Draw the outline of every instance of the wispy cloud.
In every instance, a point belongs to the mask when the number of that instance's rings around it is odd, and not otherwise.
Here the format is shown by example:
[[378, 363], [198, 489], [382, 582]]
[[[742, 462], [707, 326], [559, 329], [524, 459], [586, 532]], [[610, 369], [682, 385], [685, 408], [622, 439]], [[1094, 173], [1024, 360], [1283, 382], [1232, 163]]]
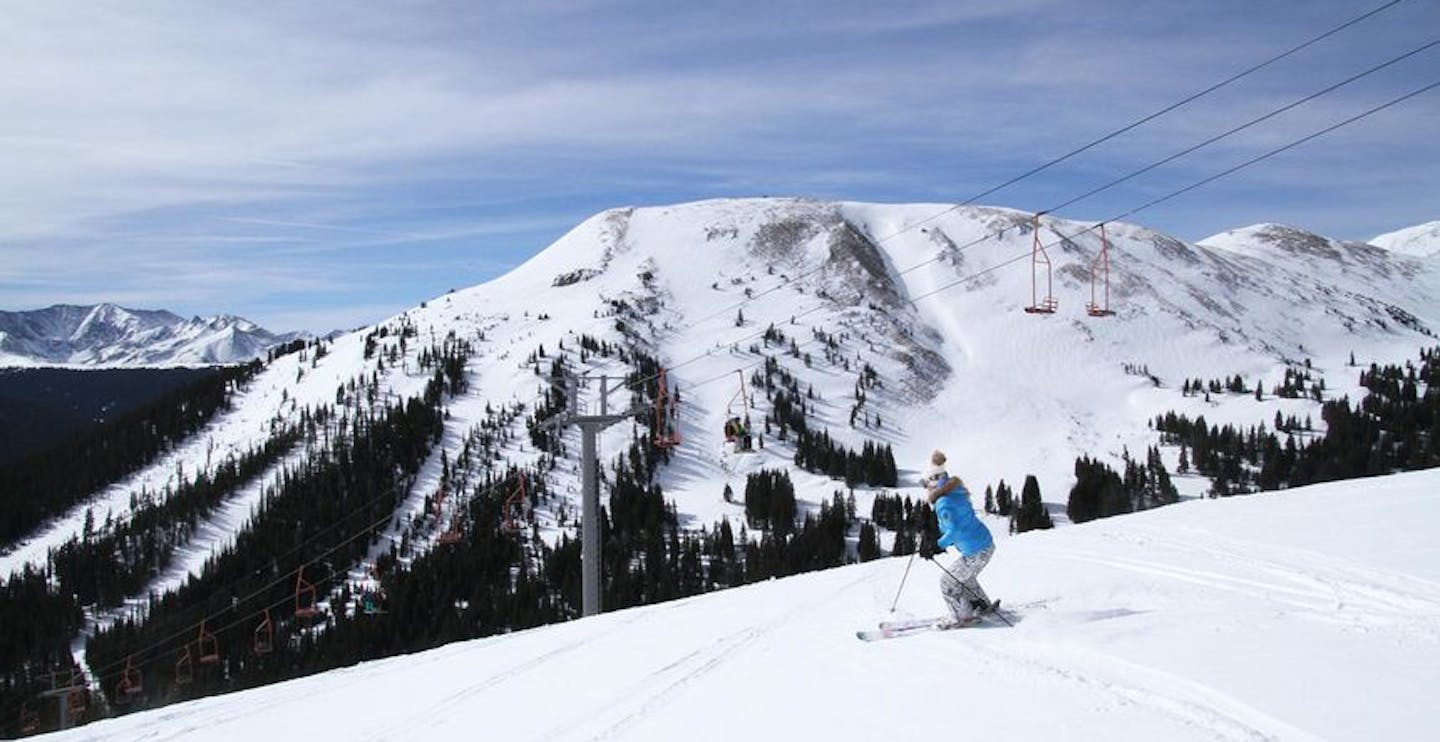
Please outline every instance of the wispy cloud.
[[[0, 32], [0, 269], [4, 302], [14, 307], [119, 291], [150, 304], [215, 302], [210, 311], [263, 310], [305, 294], [315, 306], [361, 306], [389, 268], [419, 248], [440, 270], [417, 269], [387, 292], [409, 304], [449, 287], [466, 255], [487, 254], [472, 279], [521, 261], [589, 213], [608, 206], [730, 195], [796, 195], [883, 200], [960, 200], [1154, 110], [1360, 12], [1352, 3], [1128, 2], [1101, 7], [1048, 0], [1013, 2], [799, 2], [696, 4], [639, 1], [502, 3], [424, 2], [212, 4], [152, 1], [113, 5], [57, 0], [11, 5]], [[1432, 96], [1248, 174], [1245, 181], [1190, 208], [1179, 202], [1148, 216], [1152, 225], [1193, 239], [1244, 222], [1258, 207], [1245, 182], [1282, 190], [1337, 183], [1332, 196], [1274, 200], [1294, 224], [1327, 224], [1349, 238], [1375, 226], [1350, 201], [1384, 202], [1387, 219], [1433, 220], [1440, 147], [1432, 133], [1440, 103]], [[1406, 2], [1322, 46], [986, 200], [1025, 209], [1046, 207], [1424, 41], [1435, 27], [1433, 8]], [[1432, 55], [1304, 107], [1084, 206], [1099, 213], [1332, 122], [1434, 72]], [[107, 280], [88, 270], [66, 269], [55, 256], [82, 256], [123, 276]]]

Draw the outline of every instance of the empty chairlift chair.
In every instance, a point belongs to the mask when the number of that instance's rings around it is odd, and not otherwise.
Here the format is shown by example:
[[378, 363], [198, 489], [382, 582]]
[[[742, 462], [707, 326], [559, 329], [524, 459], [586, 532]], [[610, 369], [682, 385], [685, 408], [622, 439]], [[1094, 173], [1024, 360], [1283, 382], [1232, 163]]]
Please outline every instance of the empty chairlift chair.
[[517, 477], [517, 485], [503, 504], [503, 518], [502, 527], [506, 530], [513, 532], [519, 532], [524, 526], [524, 519], [528, 510], [529, 502], [526, 486], [526, 477], [522, 471]]
[[201, 621], [197, 641], [197, 653], [201, 664], [217, 664], [220, 660], [218, 641], [214, 633], [206, 630], [205, 621]]
[[464, 531], [463, 514], [463, 504], [457, 502], [457, 507], [456, 511], [451, 519], [449, 527], [438, 536], [439, 543], [444, 544], [454, 544], [463, 540]]
[[[1032, 232], [1032, 304], [1024, 308], [1027, 313], [1038, 314], [1052, 314], [1058, 309], [1058, 301], [1053, 295], [1053, 286], [1052, 265], [1044, 246], [1040, 240], [1040, 213], [1034, 216]], [[1038, 293], [1038, 273], [1043, 262], [1047, 279], [1047, 291], [1043, 299]]]
[[[1099, 225], [1101, 237], [1101, 250], [1092, 266], [1091, 271], [1092, 294], [1091, 301], [1087, 306], [1087, 313], [1093, 317], [1102, 317], [1111, 316], [1115, 313], [1109, 308], [1110, 290], [1110, 272], [1109, 245], [1105, 230], [1105, 223]], [[1103, 304], [1097, 300], [1097, 286], [1102, 277], [1104, 285]]]
[[316, 598], [317, 594], [316, 587], [303, 578], [304, 566], [297, 571], [297, 578], [295, 592], [295, 616], [302, 619], [315, 617], [319, 612]]
[[184, 686], [193, 682], [194, 678], [194, 670], [191, 652], [189, 644], [187, 643], [180, 654], [175, 664], [175, 682], [177, 686]]
[[72, 677], [72, 686], [66, 697], [70, 719], [72, 723], [76, 721], [84, 714], [88, 707], [89, 692], [82, 679], [77, 677]]
[[127, 658], [126, 665], [122, 671], [114, 695], [116, 703], [127, 704], [143, 691], [143, 680], [139, 670], [133, 666], [133, 658]]
[[19, 717], [19, 727], [22, 734], [31, 734], [38, 730], [39, 724], [39, 713], [27, 703], [23, 703], [20, 708]]
[[274, 634], [269, 609], [265, 608], [263, 612], [263, 619], [254, 632], [253, 652], [257, 655], [264, 655], [272, 653], [274, 648]]

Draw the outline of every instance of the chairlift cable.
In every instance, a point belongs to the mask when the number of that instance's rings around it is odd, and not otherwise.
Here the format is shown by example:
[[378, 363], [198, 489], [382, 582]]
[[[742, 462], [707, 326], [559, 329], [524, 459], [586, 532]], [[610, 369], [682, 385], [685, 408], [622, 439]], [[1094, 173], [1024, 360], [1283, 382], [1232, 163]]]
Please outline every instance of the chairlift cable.
[[[876, 240], [883, 242], [909, 231], [977, 199], [1006, 187], [1038, 173], [1175, 109], [1293, 54], [1338, 32], [1398, 4], [1401, 0], [1394, 0], [1332, 29], [1297, 46], [1165, 108], [1044, 164], [974, 197], [966, 202], [909, 225], [896, 232]], [[1268, 151], [1208, 177], [1145, 203], [1050, 245], [1057, 245], [1091, 231], [1108, 222], [1114, 222], [1146, 210], [1277, 155], [1317, 138], [1430, 91], [1440, 86], [1440, 81], [1436, 81], [1404, 95], [1390, 100], [1277, 148]], [[1440, 44], [1438, 39], [1323, 90], [1210, 140], [1154, 164], [1123, 179], [1128, 179], [1220, 139], [1332, 91], [1346, 84]], [[393, 518], [395, 514], [389, 513], [382, 518], [356, 532], [293, 570], [287, 571], [283, 576], [237, 600], [234, 604], [246, 602], [288, 580], [291, 573], [299, 574], [304, 567], [315, 564], [362, 536], [367, 535]], [[933, 290], [913, 297], [909, 300], [912, 304], [987, 274], [1016, 263], [1032, 255], [1032, 251], [1027, 251], [977, 272], [943, 285]], [[96, 677], [102, 677], [121, 664], [133, 667], [134, 657], [147, 655], [169, 644], [175, 639], [190, 633], [196, 624], [191, 626], [145, 648], [131, 653], [123, 664], [118, 661], [92, 671]], [[341, 526], [350, 519], [347, 517], [297, 545], [280, 558], [287, 558], [313, 543], [321, 536]], [[688, 385], [693, 390], [730, 376], [733, 370], [718, 377]], [[256, 614], [247, 613], [244, 618], [221, 627], [216, 633], [233, 628], [243, 622], [248, 623]], [[741, 302], [736, 306], [742, 306], [782, 287], [777, 285]], [[956, 250], [963, 250], [998, 235], [988, 234]], [[940, 259], [936, 258], [898, 272], [903, 275]], [[207, 618], [216, 617], [233, 608], [226, 608], [206, 616], [198, 623], [202, 628]], [[682, 363], [671, 366], [671, 370], [697, 361], [709, 354], [703, 354]], [[806, 316], [820, 310], [824, 305], [818, 305], [796, 315], [796, 317]], [[1066, 202], [1055, 208], [1061, 208], [1098, 192], [1097, 190]], [[288, 596], [267, 607], [266, 610], [283, 605], [294, 597]], [[395, 488], [375, 497], [369, 504], [373, 504], [382, 498], [392, 495]], [[746, 336], [732, 342], [733, 344], [757, 337], [764, 332]], [[151, 659], [140, 661], [142, 666], [160, 658], [160, 654]], [[182, 661], [188, 657], [188, 639], [183, 647], [186, 654], [182, 656]], [[714, 314], [694, 320], [693, 324], [718, 315]], [[816, 272], [818, 268], [800, 275], [796, 280]], [[757, 362], [740, 367], [742, 369], [760, 364]], [[736, 307], [727, 307], [720, 312], [727, 312]], [[817, 341], [812, 339], [804, 343], [808, 345]], [[498, 489], [498, 482], [489, 488]], [[362, 510], [352, 511], [352, 517]]]

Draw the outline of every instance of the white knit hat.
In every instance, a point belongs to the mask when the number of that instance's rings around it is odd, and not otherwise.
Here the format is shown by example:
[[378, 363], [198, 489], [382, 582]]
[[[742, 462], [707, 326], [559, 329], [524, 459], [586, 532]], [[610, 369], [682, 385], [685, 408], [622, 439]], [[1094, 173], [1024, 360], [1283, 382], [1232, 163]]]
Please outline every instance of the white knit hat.
[[948, 477], [948, 473], [944, 467], [944, 463], [947, 461], [945, 454], [938, 449], [933, 451], [930, 457], [930, 464], [922, 471], [921, 482], [923, 486], [930, 487], [936, 484], [941, 478]]

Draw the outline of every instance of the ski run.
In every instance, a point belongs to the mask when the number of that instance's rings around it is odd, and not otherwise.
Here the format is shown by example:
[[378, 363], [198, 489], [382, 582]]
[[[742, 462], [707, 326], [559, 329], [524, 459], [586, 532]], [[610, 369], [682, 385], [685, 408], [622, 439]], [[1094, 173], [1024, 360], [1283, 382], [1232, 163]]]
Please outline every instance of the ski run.
[[926, 632], [897, 642], [858, 643], [853, 635], [882, 621], [941, 615], [937, 567], [916, 559], [893, 615], [890, 610], [907, 558], [889, 558], [392, 658], [283, 683], [108, 720], [53, 736], [57, 740], [244, 740], [282, 738], [369, 740], [760, 740], [983, 739], [1006, 740], [1417, 740], [1434, 738], [1433, 692], [1440, 684], [1440, 475], [1433, 470], [1222, 500], [1196, 500], [1153, 511], [998, 540], [997, 554], [981, 581], [1021, 618], [1013, 628]]

